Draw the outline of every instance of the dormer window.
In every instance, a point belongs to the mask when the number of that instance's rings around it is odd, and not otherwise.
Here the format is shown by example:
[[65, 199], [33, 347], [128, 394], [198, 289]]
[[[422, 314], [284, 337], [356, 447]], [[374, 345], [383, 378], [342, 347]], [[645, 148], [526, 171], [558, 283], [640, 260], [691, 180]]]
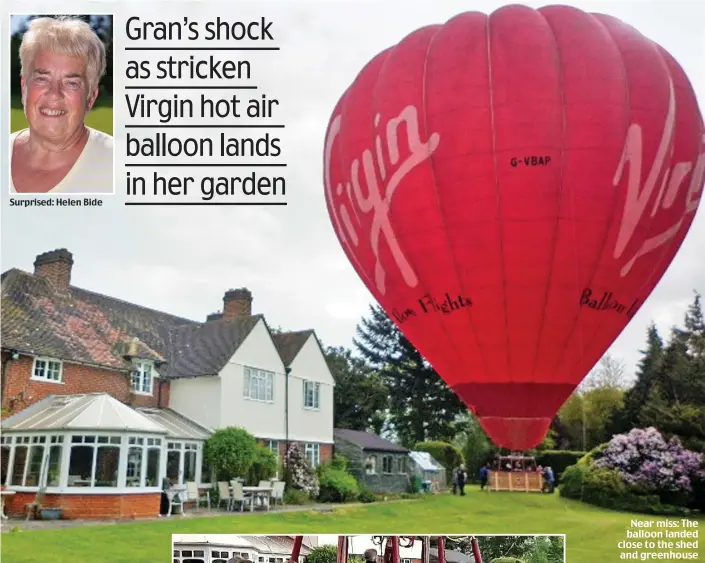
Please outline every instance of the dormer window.
[[131, 385], [134, 392], [138, 394], [147, 395], [152, 395], [153, 391], [153, 366], [151, 362], [145, 361], [136, 361], [132, 373]]
[[61, 361], [49, 358], [37, 357], [34, 361], [32, 376], [32, 379], [37, 380], [58, 383], [62, 383], [62, 365]]

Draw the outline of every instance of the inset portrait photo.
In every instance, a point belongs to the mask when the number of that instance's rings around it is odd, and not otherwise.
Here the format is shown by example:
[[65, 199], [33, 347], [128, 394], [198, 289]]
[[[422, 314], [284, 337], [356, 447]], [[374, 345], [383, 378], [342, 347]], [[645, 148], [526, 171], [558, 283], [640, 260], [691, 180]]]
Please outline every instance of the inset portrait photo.
[[113, 15], [12, 15], [10, 40], [11, 104], [10, 135], [10, 190], [11, 194], [52, 195], [82, 194], [89, 195], [109, 195], [114, 193], [113, 86]]

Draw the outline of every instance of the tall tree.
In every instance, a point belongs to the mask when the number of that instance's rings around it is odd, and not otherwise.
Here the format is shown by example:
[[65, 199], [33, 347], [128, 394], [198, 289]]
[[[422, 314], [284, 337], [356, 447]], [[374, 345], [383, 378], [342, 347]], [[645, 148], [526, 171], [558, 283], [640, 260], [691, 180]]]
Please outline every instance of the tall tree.
[[637, 378], [635, 383], [625, 394], [623, 408], [615, 413], [609, 428], [611, 434], [627, 432], [631, 429], [639, 426], [640, 413], [646, 401], [652, 393], [652, 388], [657, 380], [664, 352], [664, 343], [654, 323], [651, 323], [647, 330], [647, 344], [646, 349], [640, 351], [642, 355], [637, 367]]
[[377, 372], [389, 391], [389, 420], [400, 442], [409, 447], [426, 440], [439, 440], [452, 441], [456, 431], [456, 418], [468, 410], [418, 351], [406, 338], [379, 305], [370, 306], [370, 318], [363, 318], [358, 326], [354, 343], [359, 353], [365, 360]]
[[378, 375], [361, 359], [353, 356], [351, 350], [341, 347], [328, 347], [325, 352], [327, 362], [336, 383], [334, 398], [334, 424], [336, 428], [342, 428], [365, 431], [371, 430], [379, 435], [382, 431], [388, 406], [388, 391]]

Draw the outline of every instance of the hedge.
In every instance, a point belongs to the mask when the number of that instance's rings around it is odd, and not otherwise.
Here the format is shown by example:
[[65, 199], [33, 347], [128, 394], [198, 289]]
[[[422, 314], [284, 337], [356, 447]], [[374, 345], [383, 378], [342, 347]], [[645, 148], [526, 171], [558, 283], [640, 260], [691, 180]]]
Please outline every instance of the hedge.
[[538, 465], [551, 467], [557, 480], [561, 480], [561, 476], [568, 467], [577, 463], [587, 453], [580, 451], [558, 450], [546, 450], [537, 453], [535, 458]]
[[559, 492], [562, 497], [578, 500], [602, 507], [614, 510], [663, 515], [680, 515], [687, 512], [685, 508], [662, 503], [658, 494], [649, 493], [627, 485], [619, 474], [615, 471], [582, 463], [568, 467], [563, 474], [562, 482]]

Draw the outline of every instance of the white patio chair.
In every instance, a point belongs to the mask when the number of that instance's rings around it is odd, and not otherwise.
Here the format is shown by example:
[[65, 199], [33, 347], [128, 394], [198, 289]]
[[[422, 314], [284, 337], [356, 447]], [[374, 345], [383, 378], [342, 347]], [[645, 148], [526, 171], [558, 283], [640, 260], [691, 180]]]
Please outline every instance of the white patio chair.
[[272, 501], [272, 504], [276, 505], [277, 501], [282, 505], [284, 504], [285, 481], [273, 481], [272, 484], [273, 489], [271, 497]]
[[201, 494], [198, 487], [197, 483], [193, 481], [189, 481], [187, 484], [187, 502], [195, 502], [196, 509], [200, 508], [200, 502], [205, 501], [208, 509], [210, 510], [210, 495], [209, 491], [206, 491], [205, 494]]
[[227, 511], [231, 510], [233, 500], [228, 482], [224, 481], [220, 482], [217, 482], [217, 484], [219, 495], [219, 500], [218, 507], [223, 501], [227, 502]]
[[231, 511], [234, 503], [239, 503], [241, 513], [244, 509], [245, 502], [250, 495], [245, 495], [242, 482], [233, 480], [230, 483], [232, 491], [231, 494]]

